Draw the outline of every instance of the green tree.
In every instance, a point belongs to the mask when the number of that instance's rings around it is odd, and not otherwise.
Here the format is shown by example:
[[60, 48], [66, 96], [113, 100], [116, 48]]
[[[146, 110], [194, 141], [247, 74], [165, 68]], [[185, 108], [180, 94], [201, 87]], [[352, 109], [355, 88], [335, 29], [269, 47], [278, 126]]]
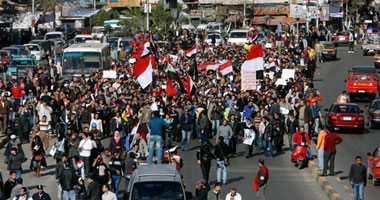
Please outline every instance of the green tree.
[[144, 15], [143, 8], [137, 7], [132, 8], [128, 7], [128, 8], [121, 11], [122, 14], [131, 19], [125, 19], [119, 22], [119, 26], [120, 25], [124, 27], [124, 32], [126, 32], [130, 34], [135, 34], [139, 32], [140, 31], [144, 31]]
[[152, 14], [153, 22], [156, 27], [158, 27], [160, 33], [166, 33], [167, 29], [170, 25], [174, 19], [169, 10], [165, 10], [161, 4], [157, 5], [152, 7]]
[[105, 10], [101, 10], [96, 14], [90, 17], [90, 22], [92, 26], [102, 26], [104, 25], [104, 21], [115, 19], [118, 19], [120, 14], [116, 9], [112, 9], [107, 12]]

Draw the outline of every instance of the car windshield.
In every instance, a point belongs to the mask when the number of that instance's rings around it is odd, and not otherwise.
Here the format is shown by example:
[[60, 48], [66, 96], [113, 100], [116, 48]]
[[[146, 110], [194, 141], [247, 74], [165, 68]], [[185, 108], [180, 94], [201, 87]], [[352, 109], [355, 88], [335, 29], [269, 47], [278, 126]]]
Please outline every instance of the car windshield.
[[6, 52], [1, 51], [0, 54], [1, 57], [7, 57], [8, 56]]
[[39, 51], [40, 50], [38, 46], [32, 45], [27, 45], [27, 46], [30, 52], [31, 51]]
[[92, 40], [92, 38], [88, 37], [79, 37], [75, 38], [75, 43], [84, 43], [88, 40]]
[[5, 49], [10, 52], [11, 55], [18, 55], [18, 50], [13, 48], [9, 48], [11, 49]]
[[355, 67], [353, 70], [353, 72], [360, 73], [376, 73], [376, 69], [372, 67]]
[[11, 65], [13, 66], [28, 65], [33, 65], [33, 61], [30, 59], [23, 59], [17, 60], [19, 59], [14, 59], [13, 58], [12, 63]]
[[41, 47], [44, 41], [31, 41], [31, 43], [39, 45]]
[[[211, 35], [207, 35], [207, 39], [212, 39], [213, 35], [212, 33]], [[215, 39], [220, 39], [220, 35], [216, 34], [215, 35]]]
[[132, 194], [131, 200], [182, 200], [184, 199], [184, 195], [182, 187], [180, 183], [176, 182], [141, 182], [139, 183], [135, 183], [133, 186]]
[[357, 106], [353, 105], [336, 105], [334, 109], [334, 112], [337, 113], [358, 113], [360, 112]]
[[375, 101], [372, 106], [372, 108], [379, 109], [380, 109], [380, 101]]
[[48, 40], [53, 39], [61, 39], [61, 35], [59, 34], [47, 34], [46, 37], [46, 39], [50, 39]]
[[367, 81], [372, 81], [372, 77], [365, 74], [361, 75], [360, 74], [356, 75], [352, 75], [350, 80], [366, 81], [369, 80]]
[[247, 36], [247, 32], [233, 32], [230, 34], [230, 38], [244, 38], [244, 40]]
[[120, 45], [126, 48], [130, 47], [130, 41], [126, 40], [122, 40], [120, 43]]
[[334, 48], [334, 46], [332, 44], [327, 43], [323, 44], [324, 49], [325, 48], [329, 48], [330, 49]]

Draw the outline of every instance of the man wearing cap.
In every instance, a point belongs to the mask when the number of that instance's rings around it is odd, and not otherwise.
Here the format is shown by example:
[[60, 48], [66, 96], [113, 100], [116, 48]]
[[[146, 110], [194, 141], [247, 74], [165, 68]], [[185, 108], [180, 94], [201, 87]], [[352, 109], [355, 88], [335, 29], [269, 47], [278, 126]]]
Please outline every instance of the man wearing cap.
[[18, 140], [17, 139], [16, 135], [12, 134], [10, 137], [10, 141], [8, 143], [4, 153], [5, 158], [5, 162], [7, 165], [9, 158], [9, 157], [11, 154], [11, 149], [16, 148], [18, 153], [20, 153], [24, 156], [25, 155], [23, 150], [21, 142]]
[[51, 200], [50, 196], [49, 194], [44, 192], [43, 187], [42, 185], [38, 185], [37, 187], [37, 191], [34, 195], [33, 193], [32, 199], [35, 200]]
[[198, 199], [199, 200], [208, 200], [207, 197], [209, 190], [210, 192], [210, 187], [208, 185], [207, 181], [203, 179], [202, 179], [200, 180], [199, 180], [197, 185], [196, 186], [195, 194]]

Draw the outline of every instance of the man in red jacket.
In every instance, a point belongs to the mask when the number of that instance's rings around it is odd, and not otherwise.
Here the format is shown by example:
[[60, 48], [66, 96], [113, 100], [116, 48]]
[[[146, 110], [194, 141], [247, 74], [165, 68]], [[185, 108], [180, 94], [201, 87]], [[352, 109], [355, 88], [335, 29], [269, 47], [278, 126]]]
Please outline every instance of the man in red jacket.
[[323, 172], [321, 176], [327, 176], [327, 172], [328, 162], [330, 162], [330, 176], [334, 176], [334, 166], [336, 151], [336, 145], [340, 144], [343, 140], [342, 138], [335, 134], [330, 131], [332, 130], [330, 130], [325, 137], [324, 150], [324, 165]]
[[311, 159], [312, 159], [312, 156], [310, 148], [311, 143], [310, 142], [309, 136], [305, 131], [305, 130], [304, 126], [301, 126], [299, 131], [294, 134], [292, 143], [296, 146], [307, 146], [308, 158]]
[[12, 94], [14, 95], [16, 107], [16, 111], [17, 111], [20, 104], [20, 102], [22, 95], [22, 90], [20, 86], [19, 86], [17, 81], [15, 81], [13, 87], [11, 89]]
[[256, 196], [257, 196], [259, 200], [265, 200], [265, 190], [267, 186], [267, 183], [269, 178], [269, 174], [268, 169], [264, 164], [264, 159], [260, 158], [258, 161], [259, 169], [255, 178], [253, 185], [253, 188], [256, 192], [257, 190]]

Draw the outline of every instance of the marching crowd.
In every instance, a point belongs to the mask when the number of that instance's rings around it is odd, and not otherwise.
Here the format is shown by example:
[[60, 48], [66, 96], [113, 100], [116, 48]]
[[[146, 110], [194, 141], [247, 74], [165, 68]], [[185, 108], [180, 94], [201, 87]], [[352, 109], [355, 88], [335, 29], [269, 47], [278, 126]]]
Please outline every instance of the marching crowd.
[[[217, 44], [215, 40], [208, 44], [204, 42], [205, 35], [179, 28], [164, 35], [155, 34], [157, 65], [153, 71], [153, 80], [149, 87], [142, 89], [132, 72], [134, 52], [141, 50], [139, 43], [134, 46], [132, 52], [111, 50], [112, 66], [117, 72], [117, 79], [102, 78], [102, 69], [88, 77], [75, 77], [70, 81], [59, 79], [50, 73], [49, 67], [55, 64], [49, 59], [49, 65], [38, 65], [32, 77], [12, 81], [0, 80], [0, 86], [2, 97], [0, 103], [0, 134], [12, 134], [4, 155], [8, 164], [7, 171], [12, 177], [1, 187], [4, 199], [50, 199], [49, 195], [43, 192], [43, 187], [39, 186], [37, 195], [30, 196], [22, 185], [22, 164], [28, 160], [25, 156], [24, 151], [31, 151], [33, 155], [29, 160], [36, 178], [40, 177], [40, 172], [47, 167], [46, 159], [49, 154], [56, 160], [55, 176], [58, 187], [58, 199], [117, 199], [119, 195], [119, 185], [122, 177], [132, 173], [138, 166], [136, 162], [161, 163], [165, 156], [161, 151], [178, 145], [183, 151], [192, 151], [192, 144], [199, 144], [195, 139], [200, 139], [200, 145], [196, 152], [197, 160], [202, 173], [202, 178], [197, 185], [195, 195], [201, 200], [220, 200], [221, 196], [220, 191], [223, 184], [228, 184], [228, 166], [237, 156], [237, 145], [245, 145], [245, 158], [249, 158], [262, 151], [270, 158], [283, 153], [286, 139], [290, 150], [302, 142], [310, 144], [310, 138], [315, 136], [324, 128], [321, 123], [321, 111], [318, 104], [324, 97], [313, 85], [313, 77], [319, 61], [319, 41], [326, 40], [324, 31], [313, 28], [311, 33], [307, 34], [301, 30], [299, 37], [289, 32], [283, 35], [278, 31], [264, 33], [266, 37], [264, 41], [255, 41], [242, 47], [231, 44]], [[259, 43], [265, 46], [263, 51], [264, 70], [257, 71], [257, 81], [256, 90], [243, 91], [240, 68], [252, 46]], [[264, 164], [264, 159], [259, 159], [258, 164], [260, 169], [254, 182], [254, 187], [260, 199], [264, 199], [266, 184], [268, 180], [268, 170]], [[197, 66], [207, 63], [224, 63], [232, 61], [233, 71], [223, 76], [216, 70], [201, 69]], [[216, 160], [217, 176], [217, 184], [210, 190], [209, 172], [213, 160]], [[195, 93], [190, 93], [184, 88], [187, 73], [191, 75], [196, 88]], [[283, 83], [279, 83], [283, 69], [295, 69], [295, 74]], [[183, 52], [196, 44], [197, 50], [195, 57], [186, 57]], [[141, 44], [148, 38], [149, 34], [140, 33], [134, 39]], [[242, 198], [234, 187], [227, 196], [236, 200]], [[176, 95], [168, 95], [168, 79], [172, 82]], [[175, 78], [169, 74], [168, 66], [174, 68]], [[28, 143], [28, 149], [22, 149], [22, 143]], [[109, 144], [105, 144], [104, 138], [111, 138]], [[53, 140], [53, 147], [49, 147], [49, 140]]]

